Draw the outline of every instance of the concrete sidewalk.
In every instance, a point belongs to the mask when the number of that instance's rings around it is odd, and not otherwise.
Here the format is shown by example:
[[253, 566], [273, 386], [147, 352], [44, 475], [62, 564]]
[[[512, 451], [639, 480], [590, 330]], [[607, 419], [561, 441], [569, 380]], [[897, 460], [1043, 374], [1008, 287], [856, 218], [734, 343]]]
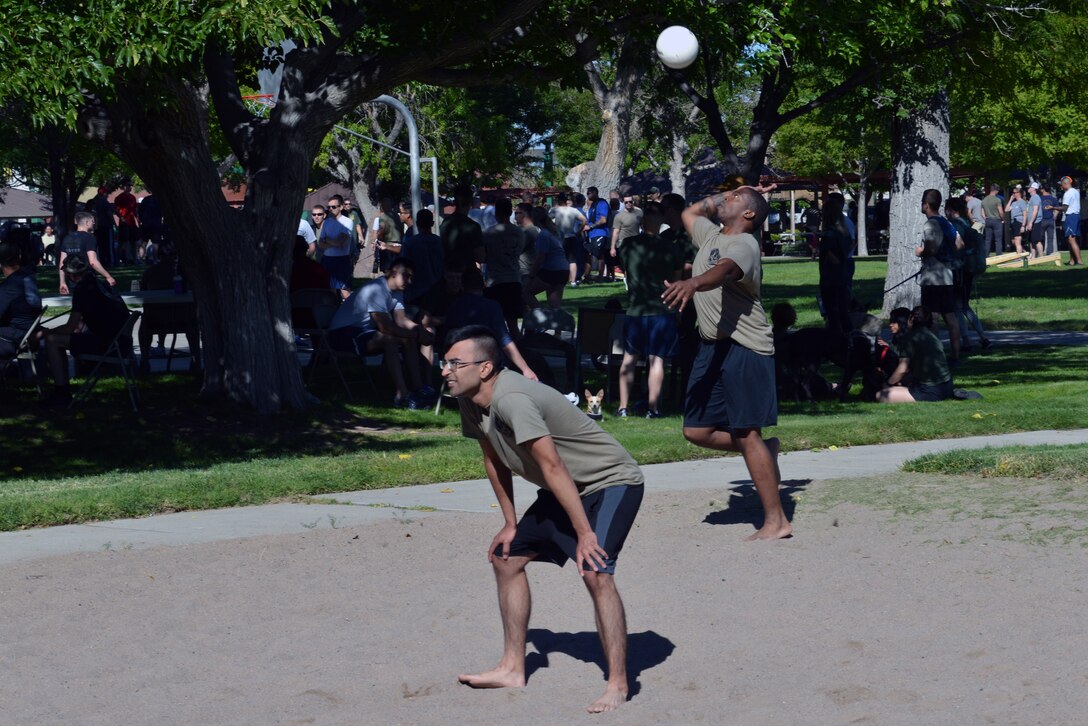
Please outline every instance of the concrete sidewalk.
[[[486, 479], [326, 495], [314, 499], [337, 503], [288, 503], [206, 511], [186, 512], [142, 518], [0, 533], [0, 565], [69, 553], [173, 546], [353, 526], [368, 523], [437, 516], [444, 512], [496, 513], [493, 493]], [[1040, 431], [964, 438], [786, 453], [779, 460], [784, 482], [870, 476], [897, 471], [904, 461], [927, 453], [991, 446], [1088, 443], [1088, 429], [1064, 431]], [[643, 466], [649, 491], [680, 491], [721, 487], [727, 489], [750, 484], [746, 468], [739, 456]], [[519, 479], [515, 479], [515, 500], [522, 505], [533, 500], [535, 487]]]

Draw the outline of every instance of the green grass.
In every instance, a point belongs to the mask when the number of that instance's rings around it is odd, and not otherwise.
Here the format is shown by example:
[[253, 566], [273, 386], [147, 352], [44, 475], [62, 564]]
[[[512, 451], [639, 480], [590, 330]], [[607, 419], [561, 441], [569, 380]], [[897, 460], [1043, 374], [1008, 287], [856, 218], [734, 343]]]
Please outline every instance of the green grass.
[[926, 455], [906, 462], [903, 466], [903, 471], [910, 472], [954, 475], [967, 475], [991, 478], [995, 477], [1014, 478], [1044, 478], [1088, 481], [1088, 445], [1068, 445], [1064, 446], [1025, 446], [991, 447], [974, 450], [965, 450]]
[[[1057, 330], [1088, 331], [1088, 298], [1078, 291], [1084, 290], [1088, 277], [1082, 270], [1045, 266], [1025, 269], [990, 269], [978, 279], [978, 299], [971, 303], [987, 328], [1002, 330]], [[764, 259], [763, 302], [767, 311], [777, 302], [791, 302], [798, 314], [798, 327], [823, 325], [815, 299], [818, 287], [818, 263], [805, 259], [776, 257]], [[882, 304], [887, 265], [884, 257], [857, 258], [854, 288], [855, 297], [867, 304], [871, 312], [878, 313]], [[564, 307], [572, 311], [579, 306], [601, 306], [612, 297], [623, 299], [625, 294], [622, 283], [567, 288], [564, 297]]]
[[[152, 513], [260, 503], [349, 490], [370, 489], [483, 477], [477, 444], [460, 437], [457, 413], [448, 407], [437, 417], [426, 411], [395, 410], [374, 402], [346, 403], [330, 374], [313, 391], [326, 402], [305, 412], [261, 417], [221, 403], [198, 401], [198, 385], [186, 375], [167, 374], [142, 382], [143, 404], [140, 415], [131, 415], [119, 380], [103, 380], [90, 401], [73, 412], [45, 412], [35, 405], [32, 388], [9, 386], [0, 397], [0, 529], [140, 516]], [[968, 358], [957, 371], [957, 385], [981, 391], [983, 400], [894, 407], [859, 403], [782, 403], [779, 425], [766, 434], [780, 436], [784, 451], [1045, 429], [1077, 428], [1088, 422], [1088, 397], [1082, 396], [1079, 371], [1088, 370], [1088, 349], [1072, 347], [998, 347]], [[987, 292], [1005, 290], [1009, 308], [1019, 312], [1006, 321], [1019, 328], [1083, 329], [1088, 322], [1088, 303], [1071, 293], [1080, 271], [1054, 270], [990, 271], [984, 278]], [[606, 418], [602, 425], [644, 464], [704, 458], [710, 453], [688, 444], [680, 434], [681, 419], [675, 414], [659, 420]], [[814, 262], [776, 259], [765, 266], [766, 300], [792, 299], [803, 324], [816, 324]], [[624, 294], [622, 283], [567, 288], [565, 307], [598, 306]], [[858, 290], [881, 292], [885, 270], [882, 260], [863, 260], [858, 263]], [[675, 391], [666, 399], [667, 411], [680, 409]], [[1026, 306], [1030, 299], [1046, 301], [1039, 309]], [[590, 377], [589, 386], [600, 385], [601, 377]], [[137, 277], [140, 269], [117, 273]], [[372, 370], [382, 387], [382, 371]]]

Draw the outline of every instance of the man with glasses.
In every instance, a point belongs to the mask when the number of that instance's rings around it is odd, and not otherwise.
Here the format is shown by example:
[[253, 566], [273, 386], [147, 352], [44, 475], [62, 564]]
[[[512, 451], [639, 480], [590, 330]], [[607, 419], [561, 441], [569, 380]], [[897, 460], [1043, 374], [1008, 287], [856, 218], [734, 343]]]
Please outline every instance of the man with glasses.
[[322, 252], [321, 263], [329, 273], [331, 289], [338, 290], [345, 301], [351, 294], [353, 277], [350, 253], [353, 221], [343, 214], [343, 197], [334, 194], [329, 200], [327, 206], [329, 216], [325, 219], [317, 245], [318, 249]]
[[[593, 602], [607, 669], [606, 691], [586, 709], [593, 713], [614, 710], [626, 700], [629, 688], [626, 672], [626, 622], [623, 604], [614, 582], [615, 563], [642, 501], [644, 478], [637, 464], [626, 450], [557, 391], [501, 367], [499, 343], [485, 326], [471, 326], [451, 332], [443, 373], [450, 394], [459, 399], [463, 435], [479, 440], [485, 467], [506, 523], [489, 544], [487, 555], [496, 575], [504, 635], [503, 655], [496, 669], [459, 676], [460, 682], [475, 688], [523, 687], [526, 682], [525, 653], [530, 604], [526, 566], [533, 560], [559, 564], [573, 560]], [[514, 473], [540, 488], [536, 501], [516, 521], [513, 484]]]
[[320, 239], [322, 228], [327, 215], [325, 207], [321, 205], [315, 205], [311, 208], [310, 217], [310, 223], [315, 239], [313, 243], [309, 245], [308, 256], [320, 263], [322, 252], [318, 247], [317, 240]]

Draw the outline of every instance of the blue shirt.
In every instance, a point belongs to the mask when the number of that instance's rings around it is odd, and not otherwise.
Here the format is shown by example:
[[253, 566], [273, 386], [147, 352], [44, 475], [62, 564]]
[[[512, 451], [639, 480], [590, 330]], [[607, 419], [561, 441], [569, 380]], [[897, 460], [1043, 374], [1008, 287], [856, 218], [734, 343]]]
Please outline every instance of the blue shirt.
[[608, 202], [599, 198], [598, 201], [589, 207], [587, 216], [587, 220], [591, 227], [588, 234], [589, 239], [592, 240], [607, 236], [608, 230], [608, 226], [596, 227], [592, 226], [600, 220], [608, 218], [610, 209]]

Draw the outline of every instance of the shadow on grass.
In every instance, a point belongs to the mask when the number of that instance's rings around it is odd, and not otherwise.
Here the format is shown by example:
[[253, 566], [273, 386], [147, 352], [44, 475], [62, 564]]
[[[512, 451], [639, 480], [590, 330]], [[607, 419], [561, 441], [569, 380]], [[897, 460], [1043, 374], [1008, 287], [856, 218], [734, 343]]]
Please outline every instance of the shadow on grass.
[[[753, 484], [749, 482], [732, 490], [725, 509], [708, 514], [702, 521], [707, 524], [716, 525], [750, 524], [757, 530], [763, 525], [763, 509]], [[783, 480], [780, 490], [780, 496], [784, 512], [788, 520], [792, 522], [796, 505], [793, 499], [794, 494], [802, 492], [811, 483], [810, 479]]]
[[262, 416], [223, 401], [200, 401], [198, 382], [185, 375], [166, 375], [141, 379], [141, 412], [131, 412], [120, 379], [103, 379], [89, 400], [73, 409], [53, 410], [39, 407], [32, 388], [8, 387], [0, 406], [0, 480], [32, 478], [46, 479], [154, 469], [189, 469], [262, 458], [342, 455], [364, 451], [405, 453], [426, 448], [438, 437], [458, 435], [456, 410], [435, 416], [432, 411], [399, 411], [370, 402], [348, 403], [339, 389], [320, 390], [328, 398], [310, 409]]
[[[594, 664], [606, 672], [606, 662], [597, 632], [586, 631], [577, 633], [557, 633], [544, 629], [529, 629], [527, 639], [537, 651], [526, 656], [526, 671], [528, 679], [539, 669], [549, 667], [548, 654], [561, 653], [586, 663]], [[645, 671], [664, 663], [675, 649], [674, 643], [653, 631], [628, 634], [628, 658], [627, 665], [630, 697], [637, 695], [640, 690], [639, 676]]]

